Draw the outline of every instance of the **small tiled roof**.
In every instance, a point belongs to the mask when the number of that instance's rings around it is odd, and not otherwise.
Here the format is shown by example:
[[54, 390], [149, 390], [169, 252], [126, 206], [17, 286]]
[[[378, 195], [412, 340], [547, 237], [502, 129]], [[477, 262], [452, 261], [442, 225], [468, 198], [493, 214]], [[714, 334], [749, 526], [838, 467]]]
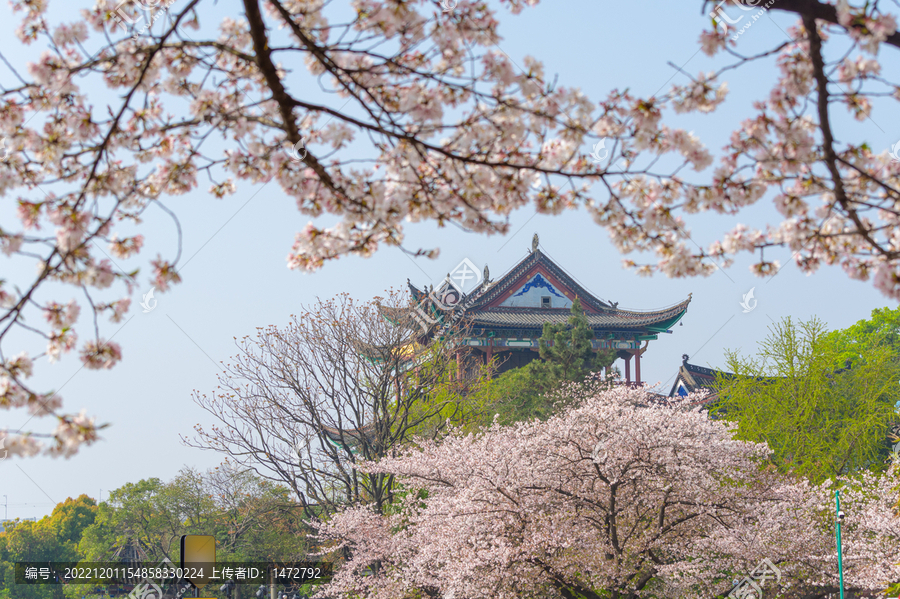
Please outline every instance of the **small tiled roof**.
[[374, 422], [359, 428], [347, 429], [342, 430], [337, 428], [323, 425], [322, 429], [325, 436], [328, 440], [337, 445], [342, 443], [341, 438], [352, 447], [358, 446], [364, 439], [370, 443], [374, 440], [376, 431]]
[[731, 373], [720, 371], [688, 363], [689, 356], [685, 354], [683, 356], [683, 361], [669, 394], [671, 398], [676, 397], [679, 385], [683, 385], [688, 393], [705, 390], [711, 392], [702, 400], [689, 405], [704, 405], [713, 402], [718, 396], [714, 388], [714, 384], [717, 376], [735, 376]]

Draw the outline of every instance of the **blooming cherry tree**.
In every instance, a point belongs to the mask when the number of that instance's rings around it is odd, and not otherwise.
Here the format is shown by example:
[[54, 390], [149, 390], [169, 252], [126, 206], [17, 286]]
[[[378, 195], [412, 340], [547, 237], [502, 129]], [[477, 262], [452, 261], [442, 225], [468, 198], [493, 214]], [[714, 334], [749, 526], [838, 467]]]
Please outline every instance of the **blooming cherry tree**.
[[[733, 440], [724, 422], [710, 420], [706, 412], [653, 404], [646, 391], [619, 389], [591, 393], [583, 405], [546, 422], [533, 421], [508, 428], [496, 426], [481, 435], [455, 436], [367, 466], [370, 471], [395, 475], [410, 492], [397, 513], [381, 516], [364, 506], [353, 506], [321, 527], [320, 534], [351, 556], [319, 596], [383, 599], [415, 596], [483, 598], [544, 597], [707, 597], [728, 595], [734, 579], [742, 579], [767, 558], [780, 572], [780, 581], [767, 581], [766, 590], [801, 597], [822, 597], [837, 591], [837, 558], [833, 534], [834, 504], [831, 492], [766, 468], [767, 446]], [[868, 477], [858, 489], [845, 491], [844, 563], [846, 588], [855, 592], [881, 592], [900, 577], [900, 521], [892, 511], [894, 477]]]
[[[526, 57], [520, 69], [498, 48], [498, 13], [482, 1], [461, 0], [449, 11], [437, 0], [351, 0], [352, 18], [333, 23], [323, 0], [240, 0], [227, 18], [214, 0], [98, 0], [74, 22], [53, 22], [49, 0], [10, 0], [22, 17], [16, 32], [23, 45], [41, 44], [44, 52], [0, 90], [0, 194], [16, 201], [18, 220], [0, 227], [0, 250], [12, 258], [38, 262], [36, 274], [0, 282], [0, 406], [57, 418], [60, 428], [46, 447], [27, 431], [5, 431], [12, 454], [72, 453], [79, 443], [97, 439], [93, 421], [64, 414], [59, 396], [33, 389], [7, 347], [12, 331], [29, 331], [47, 342], [43, 354], [29, 353], [20, 360], [53, 359], [77, 349], [86, 368], [109, 369], [122, 357], [122, 348], [99, 334], [98, 318], [117, 322], [126, 315], [138, 272], [119, 263], [139, 256], [145, 242], [137, 227], [147, 210], [160, 209], [173, 216], [164, 200], [203, 188], [218, 198], [235, 192], [237, 182], [277, 183], [311, 222], [298, 233], [286, 259], [290, 268], [311, 270], [345, 254], [369, 255], [381, 246], [402, 246], [405, 222], [453, 223], [484, 234], [506, 232], [510, 212], [529, 205], [546, 214], [585, 208], [624, 253], [648, 252], [656, 258], [645, 265], [628, 260], [641, 274], [706, 275], [744, 251], [758, 254], [754, 270], [763, 276], [779, 267], [762, 253], [769, 247], [790, 247], [801, 269], [811, 272], [823, 264], [841, 264], [851, 278], [869, 279], [889, 297], [900, 298], [899, 162], [860, 139], [837, 140], [832, 125], [835, 110], [868, 119], [876, 102], [895, 102], [900, 96], [877, 60], [881, 46], [900, 47], [895, 18], [882, 2], [778, 0], [770, 8], [799, 17], [788, 41], [759, 56], [742, 56], [735, 31], [719, 18], [699, 39], [706, 54], [725, 53], [733, 63], [649, 98], [615, 90], [597, 104], [573, 87], [552, 84], [539, 61]], [[726, 71], [776, 54], [780, 79], [734, 134], [718, 162], [695, 134], [662, 121], [679, 113], [715, 111], [727, 98]], [[693, 245], [685, 216], [703, 211], [735, 215], [759, 201], [772, 201], [782, 217], [764, 229], [738, 225], [705, 248]], [[153, 287], [161, 293], [180, 280], [178, 252], [149, 260]], [[303, 92], [310, 77], [332, 94], [333, 102], [315, 101]], [[503, 0], [501, 9], [517, 13], [538, 0]], [[80, 308], [90, 307], [93, 331], [76, 326]], [[826, 60], [825, 43], [836, 45], [842, 58]], [[31, 312], [45, 314], [44, 327], [24, 320]], [[603, 160], [591, 159], [590, 148], [605, 146]], [[66, 285], [79, 290], [80, 304], [65, 295]], [[743, 11], [760, 3], [731, 0]], [[435, 256], [437, 248], [421, 248], [413, 253]]]

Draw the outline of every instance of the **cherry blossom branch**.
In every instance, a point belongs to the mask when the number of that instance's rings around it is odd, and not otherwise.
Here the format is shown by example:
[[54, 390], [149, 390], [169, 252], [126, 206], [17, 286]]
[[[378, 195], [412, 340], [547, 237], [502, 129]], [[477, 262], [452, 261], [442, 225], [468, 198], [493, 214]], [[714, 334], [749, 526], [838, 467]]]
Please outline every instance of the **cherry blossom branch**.
[[830, 174], [836, 199], [856, 226], [856, 231], [877, 251], [888, 258], [892, 258], [899, 254], [895, 252], [889, 253], [875, 240], [871, 237], [848, 197], [844, 188], [843, 179], [837, 165], [838, 160], [834, 148], [834, 138], [832, 133], [828, 111], [828, 82], [824, 72], [824, 64], [821, 47], [822, 42], [818, 32], [815, 17], [803, 13], [803, 23], [809, 39], [809, 48], [814, 77], [818, 88], [817, 99], [817, 106], [819, 121], [819, 126], [822, 132], [825, 163]]

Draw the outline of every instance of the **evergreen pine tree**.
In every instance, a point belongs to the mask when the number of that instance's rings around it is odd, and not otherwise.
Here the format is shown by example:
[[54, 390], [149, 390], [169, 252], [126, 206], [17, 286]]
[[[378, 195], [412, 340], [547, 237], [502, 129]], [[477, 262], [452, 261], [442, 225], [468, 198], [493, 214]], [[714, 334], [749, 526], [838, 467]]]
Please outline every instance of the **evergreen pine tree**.
[[544, 393], [565, 381], [580, 382], [589, 374], [610, 366], [616, 358], [614, 350], [603, 350], [595, 353], [592, 346], [594, 335], [581, 304], [580, 299], [576, 298], [571, 307], [571, 315], [566, 323], [554, 324], [544, 323], [542, 336], [539, 341], [540, 362], [533, 366], [535, 381]]

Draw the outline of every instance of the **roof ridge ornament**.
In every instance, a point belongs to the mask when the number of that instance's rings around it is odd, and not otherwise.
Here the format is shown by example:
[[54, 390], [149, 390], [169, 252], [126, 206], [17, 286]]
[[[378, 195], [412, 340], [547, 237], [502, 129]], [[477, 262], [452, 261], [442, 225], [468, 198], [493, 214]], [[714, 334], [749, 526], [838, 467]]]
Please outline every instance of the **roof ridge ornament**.
[[531, 249], [532, 253], [539, 253], [539, 237], [537, 232], [535, 232], [532, 239], [532, 244]]

